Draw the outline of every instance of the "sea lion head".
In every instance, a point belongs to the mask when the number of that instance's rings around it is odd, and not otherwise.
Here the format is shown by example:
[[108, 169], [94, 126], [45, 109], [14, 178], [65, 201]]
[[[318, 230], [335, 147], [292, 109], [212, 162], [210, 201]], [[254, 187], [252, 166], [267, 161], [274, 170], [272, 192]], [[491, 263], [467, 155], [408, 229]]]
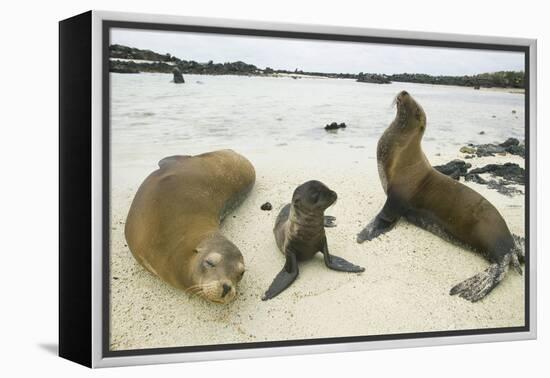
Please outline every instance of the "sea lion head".
[[394, 122], [400, 129], [416, 133], [423, 134], [426, 126], [426, 115], [423, 109], [407, 91], [401, 91], [395, 98], [394, 103], [396, 104], [397, 110], [396, 117]]
[[297, 187], [293, 194], [292, 201], [293, 207], [299, 210], [310, 212], [322, 212], [336, 202], [337, 198], [337, 194], [320, 181], [313, 180], [305, 183]]
[[190, 264], [190, 277], [193, 284], [187, 289], [190, 293], [199, 295], [207, 300], [211, 302], [226, 304], [235, 299], [237, 293], [236, 289], [238, 283], [242, 278], [245, 270], [243, 257], [239, 249], [230, 241], [218, 232], [202, 240], [194, 250], [195, 255]]

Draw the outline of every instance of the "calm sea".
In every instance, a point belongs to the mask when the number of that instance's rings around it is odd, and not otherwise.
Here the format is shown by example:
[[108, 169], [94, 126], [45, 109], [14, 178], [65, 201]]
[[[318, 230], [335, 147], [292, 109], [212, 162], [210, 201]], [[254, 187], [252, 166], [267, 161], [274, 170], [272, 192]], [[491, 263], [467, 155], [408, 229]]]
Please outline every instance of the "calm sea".
[[[154, 159], [171, 154], [194, 154], [221, 148], [232, 148], [244, 153], [259, 153], [272, 151], [282, 146], [302, 148], [322, 148], [328, 146], [346, 148], [364, 148], [367, 154], [374, 155], [376, 141], [395, 116], [392, 100], [398, 92], [405, 89], [415, 97], [426, 111], [428, 123], [423, 142], [424, 149], [429, 153], [444, 153], [449, 149], [456, 150], [467, 143], [485, 143], [502, 141], [509, 137], [524, 139], [524, 95], [498, 91], [474, 90], [470, 88], [401, 83], [383, 85], [360, 83], [345, 79], [326, 79], [191, 75], [185, 75], [186, 84], [171, 84], [171, 74], [137, 74], [111, 74], [111, 115], [112, 165], [119, 166]], [[346, 122], [347, 128], [334, 133], [325, 132], [324, 125], [332, 122]]]

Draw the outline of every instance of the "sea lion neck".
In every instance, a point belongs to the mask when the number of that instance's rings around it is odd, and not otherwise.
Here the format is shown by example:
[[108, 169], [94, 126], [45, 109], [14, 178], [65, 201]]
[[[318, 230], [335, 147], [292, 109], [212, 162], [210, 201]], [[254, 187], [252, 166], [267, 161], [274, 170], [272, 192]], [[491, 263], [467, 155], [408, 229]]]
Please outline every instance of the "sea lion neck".
[[291, 207], [288, 219], [289, 234], [289, 238], [301, 240], [317, 240], [325, 235], [324, 224], [324, 212], [320, 211], [308, 211], [303, 209], [299, 209], [292, 205]]

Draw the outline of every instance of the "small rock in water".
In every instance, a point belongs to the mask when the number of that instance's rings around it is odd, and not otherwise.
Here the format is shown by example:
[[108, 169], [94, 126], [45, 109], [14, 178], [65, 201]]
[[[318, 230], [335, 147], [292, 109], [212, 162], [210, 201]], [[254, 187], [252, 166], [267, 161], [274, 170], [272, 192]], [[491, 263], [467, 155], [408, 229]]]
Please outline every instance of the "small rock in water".
[[477, 134], [481, 135], [485, 135], [485, 132], [483, 131], [481, 131]]
[[345, 128], [348, 126], [343, 122], [339, 124], [335, 122], [330, 123], [332, 124], [328, 124], [325, 126], [325, 130], [336, 130], [341, 128]]
[[270, 202], [268, 202], [264, 203], [261, 207], [261, 210], [268, 211], [272, 210], [272, 206]]
[[178, 68], [174, 68], [172, 74], [173, 72], [173, 82], [177, 84], [181, 83], [185, 83], [184, 79], [181, 72]]
[[492, 118], [496, 118], [496, 115], [492, 115]]
[[516, 110], [512, 110], [512, 114], [516, 114], [518, 112]]

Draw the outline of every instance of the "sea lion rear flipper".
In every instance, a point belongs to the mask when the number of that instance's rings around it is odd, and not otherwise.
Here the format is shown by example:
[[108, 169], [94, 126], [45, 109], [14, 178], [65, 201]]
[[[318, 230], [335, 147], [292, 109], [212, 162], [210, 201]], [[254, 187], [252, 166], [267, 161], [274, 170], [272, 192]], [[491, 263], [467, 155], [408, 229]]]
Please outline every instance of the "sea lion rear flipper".
[[378, 214], [357, 236], [357, 242], [361, 243], [367, 240], [371, 240], [384, 233], [390, 231], [399, 219], [401, 215], [399, 210], [400, 208], [397, 201], [389, 194], [382, 210]]
[[262, 298], [263, 301], [268, 300], [273, 298], [279, 294], [291, 285], [298, 276], [298, 269], [296, 255], [292, 252], [286, 252], [286, 262], [284, 267], [277, 275], [267, 291]]
[[159, 168], [162, 168], [168, 165], [191, 157], [190, 155], [174, 155], [172, 156], [166, 157], [162, 159], [158, 162]]
[[337, 226], [336, 221], [336, 217], [327, 215], [325, 215], [324, 218], [324, 227], [330, 228], [331, 227], [335, 227]]
[[328, 245], [325, 239], [325, 244], [324, 244], [322, 252], [324, 256], [324, 261], [326, 266], [330, 269], [343, 272], [359, 273], [364, 271], [365, 269], [346, 260], [340, 257], [330, 254], [328, 250]]
[[515, 244], [515, 250], [520, 264], [525, 262], [525, 238], [514, 234], [512, 234]]
[[504, 277], [511, 262], [516, 270], [519, 266], [517, 259], [517, 255], [513, 252], [510, 253], [506, 254], [500, 263], [493, 263], [483, 271], [464, 281], [454, 286], [450, 291], [450, 295], [459, 295], [460, 297], [472, 302], [476, 302], [483, 298], [495, 288]]

